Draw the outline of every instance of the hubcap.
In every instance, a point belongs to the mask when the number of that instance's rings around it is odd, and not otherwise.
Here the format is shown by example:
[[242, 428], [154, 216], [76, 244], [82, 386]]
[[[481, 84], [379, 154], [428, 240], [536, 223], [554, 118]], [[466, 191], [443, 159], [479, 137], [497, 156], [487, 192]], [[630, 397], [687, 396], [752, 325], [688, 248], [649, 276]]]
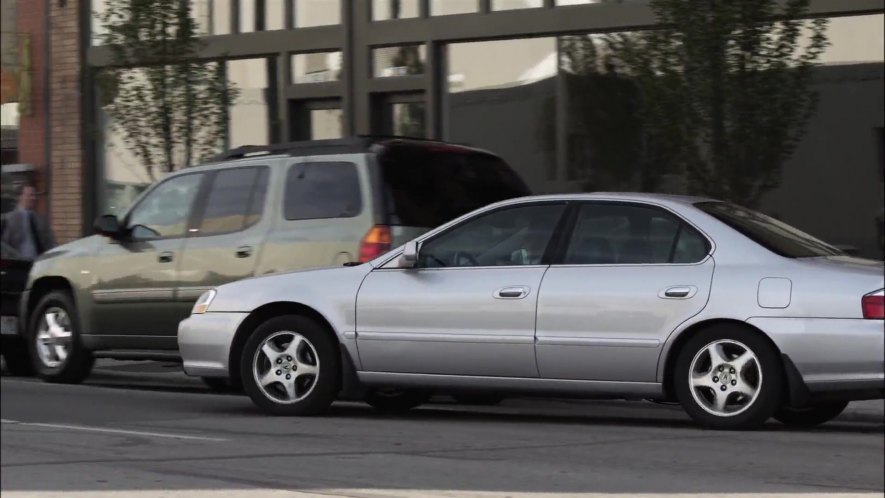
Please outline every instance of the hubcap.
[[762, 372], [758, 358], [750, 348], [736, 340], [722, 339], [708, 344], [697, 353], [693, 359], [689, 371], [689, 382], [694, 400], [706, 411], [716, 416], [725, 417], [738, 415], [750, 407], [758, 396], [762, 385]]
[[308, 396], [315, 387], [319, 374], [319, 360], [316, 350], [309, 340], [299, 334], [289, 331], [277, 332], [266, 338], [255, 354], [253, 360], [253, 376], [263, 394], [276, 402], [289, 404], [297, 402]]
[[46, 310], [39, 323], [36, 336], [36, 348], [39, 358], [44, 365], [50, 368], [56, 368], [65, 362], [70, 352], [72, 333], [71, 321], [66, 311], [61, 308], [53, 307]]

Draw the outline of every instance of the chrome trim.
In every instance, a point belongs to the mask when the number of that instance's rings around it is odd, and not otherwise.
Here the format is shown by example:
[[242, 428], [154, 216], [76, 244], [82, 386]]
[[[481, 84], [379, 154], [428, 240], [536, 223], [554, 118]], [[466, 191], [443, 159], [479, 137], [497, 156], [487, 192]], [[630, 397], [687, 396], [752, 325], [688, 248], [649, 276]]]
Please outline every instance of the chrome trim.
[[115, 303], [157, 301], [172, 301], [175, 293], [175, 288], [149, 288], [147, 289], [100, 290], [92, 291], [93, 300], [97, 303]]
[[649, 348], [655, 348], [659, 347], [661, 342], [655, 339], [633, 339], [603, 338], [572, 337], [550, 336], [540, 336], [536, 338], [536, 344], [540, 346], [586, 346], [609, 347], [626, 347]]
[[399, 332], [374, 332], [360, 331], [357, 335], [358, 341], [394, 341], [427, 342], [482, 343], [509, 344], [534, 344], [534, 337], [529, 335], [490, 335], [423, 333]]

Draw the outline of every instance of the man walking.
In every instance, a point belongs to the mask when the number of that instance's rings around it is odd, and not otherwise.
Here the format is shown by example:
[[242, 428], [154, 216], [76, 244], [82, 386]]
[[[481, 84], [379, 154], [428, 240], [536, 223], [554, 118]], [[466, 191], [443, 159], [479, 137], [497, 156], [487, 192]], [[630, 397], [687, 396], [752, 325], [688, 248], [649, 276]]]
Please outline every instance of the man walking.
[[19, 252], [23, 259], [34, 260], [41, 254], [54, 246], [53, 238], [46, 219], [34, 211], [37, 199], [36, 189], [33, 184], [24, 183], [18, 191], [18, 202], [15, 210], [7, 214], [7, 218], [2, 235], [2, 242]]

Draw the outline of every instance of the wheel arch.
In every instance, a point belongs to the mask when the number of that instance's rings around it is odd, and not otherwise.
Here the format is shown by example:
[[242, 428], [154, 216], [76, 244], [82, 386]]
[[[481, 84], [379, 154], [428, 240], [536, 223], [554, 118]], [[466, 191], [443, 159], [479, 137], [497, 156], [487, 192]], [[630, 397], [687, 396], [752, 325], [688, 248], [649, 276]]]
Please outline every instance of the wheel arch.
[[84, 318], [81, 312], [77, 296], [73, 286], [67, 278], [60, 276], [47, 276], [36, 279], [32, 285], [26, 301], [22, 321], [25, 325], [25, 331], [30, 334], [30, 325], [37, 305], [43, 297], [54, 291], [66, 291], [69, 295], [73, 302], [78, 320], [80, 323], [80, 331], [84, 330]]
[[[762, 330], [744, 321], [726, 318], [718, 318], [704, 320], [690, 325], [670, 338], [663, 354], [662, 371], [662, 376], [659, 376], [666, 399], [675, 399], [673, 381], [677, 358], [684, 345], [699, 332], [722, 325], [730, 325], [737, 326], [760, 336], [774, 349], [781, 361], [782, 368], [784, 368], [785, 358], [777, 344]], [[788, 370], [785, 375], [791, 376]], [[791, 391], [793, 391], [791, 382]]]
[[299, 302], [287, 301], [279, 301], [262, 305], [251, 312], [238, 327], [231, 344], [228, 359], [228, 374], [230, 378], [237, 378], [240, 374], [240, 362], [242, 350], [251, 333], [263, 323], [274, 317], [284, 315], [298, 315], [308, 317], [314, 320], [334, 337], [339, 346], [342, 357], [342, 386], [348, 386], [350, 382], [356, 379], [354, 359], [346, 346], [342, 343], [341, 338], [331, 323], [323, 314], [312, 307]]

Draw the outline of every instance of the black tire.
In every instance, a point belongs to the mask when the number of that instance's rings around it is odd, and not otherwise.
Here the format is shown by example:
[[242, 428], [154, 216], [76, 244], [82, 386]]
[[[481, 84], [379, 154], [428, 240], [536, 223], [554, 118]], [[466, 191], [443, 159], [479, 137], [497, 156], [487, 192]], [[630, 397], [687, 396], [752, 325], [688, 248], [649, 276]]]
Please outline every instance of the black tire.
[[[341, 386], [341, 356], [338, 342], [333, 333], [309, 317], [297, 315], [286, 315], [271, 319], [259, 326], [247, 340], [241, 355], [241, 382], [246, 393], [258, 407], [267, 413], [275, 415], [306, 416], [323, 414], [336, 398]], [[258, 350], [266, 339], [276, 333], [285, 331], [296, 332], [310, 343], [316, 352], [319, 370], [308, 393], [300, 400], [288, 404], [265, 394], [259, 386], [253, 371], [253, 360]]]
[[[702, 426], [713, 429], [734, 430], [751, 429], [759, 427], [767, 421], [783, 403], [785, 388], [783, 367], [777, 350], [759, 333], [738, 325], [722, 324], [703, 330], [688, 340], [679, 352], [674, 372], [673, 385], [678, 400], [690, 417]], [[762, 374], [762, 381], [756, 398], [742, 411], [734, 415], [721, 416], [708, 411], [695, 400], [689, 380], [689, 372], [692, 360], [701, 350], [714, 341], [723, 339], [739, 342], [755, 354]]]
[[200, 377], [203, 382], [212, 392], [221, 394], [230, 393], [243, 393], [243, 387], [239, 378], [234, 382], [232, 379], [219, 377]]
[[[28, 348], [32, 362], [38, 376], [45, 382], [74, 384], [82, 382], [90, 373], [95, 361], [91, 351], [85, 348], [80, 337], [80, 326], [78, 313], [71, 297], [67, 291], [52, 291], [43, 297], [38, 303], [31, 318], [28, 336]], [[71, 331], [70, 342], [66, 358], [57, 365], [47, 365], [40, 357], [37, 351], [38, 329], [48, 309], [57, 308], [63, 310], [67, 315]]]
[[3, 338], [2, 345], [2, 355], [5, 361], [7, 370], [14, 376], [33, 376], [35, 371], [27, 346], [27, 342], [23, 339], [19, 337]]
[[484, 406], [492, 406], [500, 404], [505, 398], [502, 396], [493, 394], [471, 393], [461, 393], [452, 396], [455, 401], [460, 404]]
[[363, 400], [376, 410], [387, 413], [404, 413], [428, 401], [433, 394], [429, 391], [423, 390], [401, 389], [386, 388], [384, 389], [370, 389]]
[[774, 416], [780, 422], [787, 426], [808, 428], [816, 426], [829, 421], [839, 416], [845, 409], [849, 402], [847, 401], [835, 401], [837, 402], [820, 403], [798, 408], [790, 407], [785, 405], [776, 412]]

